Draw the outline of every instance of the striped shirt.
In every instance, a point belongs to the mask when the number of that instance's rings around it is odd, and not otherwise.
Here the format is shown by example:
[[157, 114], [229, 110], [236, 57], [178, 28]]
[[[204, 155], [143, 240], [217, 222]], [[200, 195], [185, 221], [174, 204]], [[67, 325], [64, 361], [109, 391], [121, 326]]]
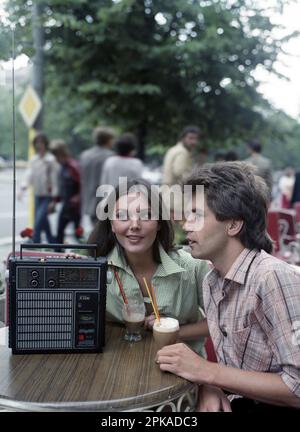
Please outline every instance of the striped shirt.
[[[161, 262], [158, 266], [151, 282], [155, 290], [158, 307], [161, 315], [173, 317], [179, 320], [180, 325], [194, 323], [204, 318], [199, 308], [203, 308], [202, 284], [205, 276], [209, 272], [209, 267], [206, 261], [195, 259], [187, 252], [182, 250], [166, 252], [160, 244], [159, 249]], [[138, 283], [130, 267], [127, 263], [117, 247], [116, 247], [107, 255], [108, 263], [112, 263], [117, 270], [127, 298], [132, 300], [137, 299], [141, 299], [143, 296]], [[122, 315], [123, 300], [116, 280], [114, 276], [112, 283], [107, 285], [107, 318], [112, 321], [123, 322]], [[198, 352], [204, 355], [203, 344], [203, 340], [188, 342], [190, 346]]]
[[263, 251], [244, 249], [233, 264], [223, 280], [215, 268], [207, 275], [203, 287], [204, 303], [207, 316], [209, 329], [219, 362], [232, 367], [250, 371], [278, 373], [284, 382], [295, 395], [300, 397], [300, 273], [288, 264], [279, 260]]

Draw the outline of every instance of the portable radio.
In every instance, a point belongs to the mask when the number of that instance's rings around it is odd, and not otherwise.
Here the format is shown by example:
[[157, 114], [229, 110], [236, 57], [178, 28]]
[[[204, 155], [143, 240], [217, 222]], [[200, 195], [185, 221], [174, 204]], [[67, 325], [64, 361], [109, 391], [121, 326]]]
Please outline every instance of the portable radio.
[[[106, 280], [107, 272], [107, 262], [105, 258], [96, 258], [96, 245], [82, 245], [22, 244], [19, 257], [10, 258], [9, 267], [9, 345], [12, 349], [13, 354], [58, 353], [101, 352], [105, 343]], [[58, 255], [54, 253], [44, 256], [23, 256], [23, 248], [30, 249], [54, 248], [95, 249], [95, 257], [73, 257], [69, 255]]]

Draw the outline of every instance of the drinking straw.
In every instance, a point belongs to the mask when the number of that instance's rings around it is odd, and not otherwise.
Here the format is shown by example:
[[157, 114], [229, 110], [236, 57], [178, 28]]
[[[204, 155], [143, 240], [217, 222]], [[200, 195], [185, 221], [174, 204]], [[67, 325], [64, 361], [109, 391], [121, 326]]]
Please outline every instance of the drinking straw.
[[119, 277], [117, 270], [114, 268], [113, 267], [115, 277], [117, 281], [120, 291], [121, 294], [124, 302], [126, 304], [128, 304], [128, 301], [123, 288], [122, 283]]
[[160, 315], [157, 303], [157, 301], [154, 288], [152, 284], [150, 285], [152, 290], [152, 292], [151, 290], [152, 296], [156, 310], [157, 312], [159, 322], [160, 320]]
[[[143, 279], [145, 285], [151, 302], [153, 309], [154, 312], [157, 320], [160, 321], [160, 316], [157, 307], [157, 305], [156, 300], [154, 305], [154, 302], [151, 294], [145, 277]], [[153, 296], [155, 296], [155, 294], [153, 291]], [[155, 305], [156, 304], [156, 307]]]

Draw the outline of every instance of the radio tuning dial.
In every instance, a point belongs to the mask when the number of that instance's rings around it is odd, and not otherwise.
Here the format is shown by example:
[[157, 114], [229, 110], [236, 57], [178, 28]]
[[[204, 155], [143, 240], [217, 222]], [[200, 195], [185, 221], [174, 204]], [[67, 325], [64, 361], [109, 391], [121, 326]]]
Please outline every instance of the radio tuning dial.
[[54, 288], [56, 284], [55, 280], [51, 279], [48, 281], [48, 285], [50, 288]]
[[32, 279], [30, 283], [33, 288], [36, 288], [38, 285], [38, 281], [35, 279], [33, 279], [33, 281]]

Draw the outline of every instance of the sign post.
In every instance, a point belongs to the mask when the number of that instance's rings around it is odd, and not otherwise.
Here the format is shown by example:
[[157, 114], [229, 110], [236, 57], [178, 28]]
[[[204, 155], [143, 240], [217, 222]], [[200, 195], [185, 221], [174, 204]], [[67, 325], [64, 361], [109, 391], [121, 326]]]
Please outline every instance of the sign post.
[[[28, 139], [29, 143], [28, 148], [28, 160], [30, 160], [34, 153], [32, 142], [36, 134], [36, 131], [33, 127], [40, 112], [42, 107], [42, 103], [36, 91], [30, 86], [28, 86], [20, 102], [19, 107], [19, 111], [24, 121], [28, 128], [29, 133], [29, 137]], [[29, 224], [32, 228], [34, 224], [34, 200], [32, 188], [29, 195]]]

